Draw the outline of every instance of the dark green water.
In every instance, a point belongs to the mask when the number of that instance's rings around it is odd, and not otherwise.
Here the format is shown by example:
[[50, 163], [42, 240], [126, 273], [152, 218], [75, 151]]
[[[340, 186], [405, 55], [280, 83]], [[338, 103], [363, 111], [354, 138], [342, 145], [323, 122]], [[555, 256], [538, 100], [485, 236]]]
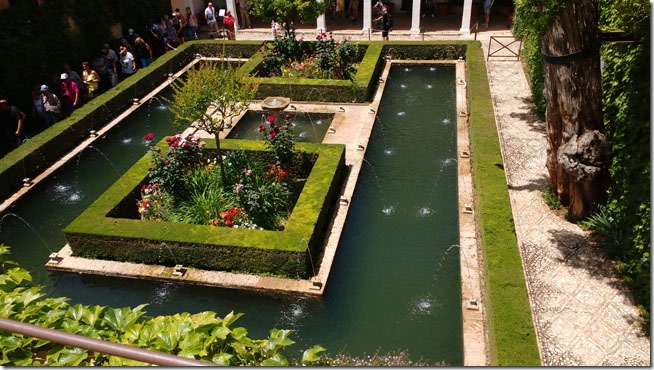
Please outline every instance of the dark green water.
[[343, 351], [356, 355], [402, 349], [408, 350], [412, 357], [461, 365], [463, 360], [458, 241], [456, 147], [455, 75], [453, 66], [411, 66], [392, 68], [369, 146], [324, 297], [319, 299], [117, 278], [45, 272], [44, 266], [50, 252], [60, 249], [66, 242], [61, 230], [148, 150], [141, 137], [152, 131], [158, 138], [178, 131], [170, 125], [171, 115], [156, 102], [142, 108], [112, 131], [22, 198], [9, 212], [1, 216], [0, 242], [12, 246], [12, 258], [30, 271], [38, 284], [44, 285], [50, 296], [67, 296], [71, 303], [95, 304], [119, 307], [149, 303], [147, 310], [150, 315], [212, 310], [222, 317], [231, 311], [246, 313], [237, 323], [247, 328], [251, 338], [266, 337], [272, 327], [297, 330], [292, 338], [297, 342], [290, 354], [295, 355], [315, 344], [321, 344], [332, 353]]
[[[282, 117], [286, 114], [291, 115], [291, 129], [294, 134], [294, 141], [303, 142], [322, 142], [333, 118], [333, 114], [323, 113], [316, 113], [294, 112], [289, 113], [283, 112]], [[267, 128], [266, 117], [270, 114], [262, 111], [247, 111], [230, 132], [227, 138], [233, 139], [261, 140], [261, 134], [258, 127], [263, 123]], [[281, 125], [285, 123], [277, 123]]]

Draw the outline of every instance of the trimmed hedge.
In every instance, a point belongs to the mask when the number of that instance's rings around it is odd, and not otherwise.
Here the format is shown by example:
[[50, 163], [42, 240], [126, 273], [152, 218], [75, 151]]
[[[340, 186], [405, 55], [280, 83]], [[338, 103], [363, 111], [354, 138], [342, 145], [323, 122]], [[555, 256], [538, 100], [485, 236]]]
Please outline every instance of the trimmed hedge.
[[[194, 59], [196, 54], [209, 57], [249, 58], [241, 67], [245, 73], [251, 74], [262, 60], [261, 48], [263, 41], [194, 40], [184, 43], [174, 52], [165, 53], [151, 64], [75, 111], [70, 117], [57, 123], [0, 159], [0, 196], [5, 198], [23, 186], [22, 179], [26, 177], [33, 178], [88, 137], [88, 131], [101, 129], [114, 118], [131, 106], [134, 98], [141, 98], [167, 79], [170, 73], [175, 73]], [[350, 102], [365, 102], [370, 100], [378, 82], [377, 77], [384, 64], [383, 56], [387, 55], [409, 59], [457, 59], [465, 54], [467, 43], [458, 41], [429, 43], [408, 41], [399, 42], [357, 42], [358, 47], [367, 49], [353, 81], [323, 80], [293, 80], [282, 78], [262, 78], [257, 98], [284, 95], [296, 101]]]
[[[133, 219], [133, 212], [125, 211], [131, 202], [135, 210], [140, 187], [148, 173], [149, 155], [144, 156], [63, 231], [75, 255], [87, 258], [116, 260], [148, 264], [161, 264], [170, 266], [180, 264], [203, 269], [277, 275], [293, 278], [305, 278], [312, 275], [310, 257], [321, 255], [323, 233], [326, 229], [343, 180], [347, 171], [345, 164], [345, 146], [340, 144], [333, 145], [309, 143], [295, 143], [298, 151], [318, 156], [283, 231], [253, 230]], [[261, 141], [237, 140], [221, 140], [221, 148], [228, 151], [236, 149], [260, 151], [265, 150], [265, 143]], [[165, 150], [167, 144], [163, 139], [156, 147]], [[215, 147], [215, 141], [207, 140], [209, 146]]]

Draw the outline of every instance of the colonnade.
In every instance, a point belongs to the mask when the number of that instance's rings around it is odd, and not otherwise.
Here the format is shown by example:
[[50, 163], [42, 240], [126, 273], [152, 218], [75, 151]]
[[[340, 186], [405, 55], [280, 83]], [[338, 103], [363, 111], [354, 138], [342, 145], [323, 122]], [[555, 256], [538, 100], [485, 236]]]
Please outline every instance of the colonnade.
[[[413, 34], [420, 34], [421, 8], [421, 0], [416, 0], [412, 2], [411, 17], [411, 23], [410, 32]], [[472, 3], [473, 0], [464, 0], [464, 3], [461, 22], [460, 34], [465, 35], [470, 34], [470, 26]], [[372, 0], [363, 0], [363, 24], [362, 33], [367, 33], [371, 31], [372, 19]], [[319, 33], [327, 31], [325, 14], [321, 14], [316, 21], [316, 33]], [[227, 9], [236, 17], [236, 7], [235, 0], [226, 0]], [[237, 18], [236, 24], [236, 28], [239, 29], [238, 20]]]

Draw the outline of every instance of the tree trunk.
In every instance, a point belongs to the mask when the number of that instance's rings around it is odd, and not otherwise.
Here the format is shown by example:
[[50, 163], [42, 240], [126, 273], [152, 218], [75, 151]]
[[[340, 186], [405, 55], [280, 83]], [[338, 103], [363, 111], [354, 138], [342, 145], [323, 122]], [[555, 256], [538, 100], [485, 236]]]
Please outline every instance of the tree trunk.
[[599, 48], [599, 34], [597, 26], [598, 13], [596, 0], [575, 0], [557, 15], [551, 27], [544, 35], [542, 41], [542, 51], [545, 64], [545, 95], [547, 102], [546, 118], [548, 147], [547, 152], [547, 166], [550, 177], [550, 184], [564, 206], [569, 206], [569, 213], [576, 217], [584, 217], [589, 215], [595, 210], [597, 203], [604, 201], [608, 182], [609, 148], [604, 132], [602, 117]]
[[226, 177], [225, 173], [224, 166], [221, 149], [220, 145], [220, 141], [219, 134], [220, 136], [220, 131], [215, 131], [214, 134], [216, 144], [217, 160], [220, 167], [221, 178], [222, 180], [222, 185], [225, 186], [227, 185]]

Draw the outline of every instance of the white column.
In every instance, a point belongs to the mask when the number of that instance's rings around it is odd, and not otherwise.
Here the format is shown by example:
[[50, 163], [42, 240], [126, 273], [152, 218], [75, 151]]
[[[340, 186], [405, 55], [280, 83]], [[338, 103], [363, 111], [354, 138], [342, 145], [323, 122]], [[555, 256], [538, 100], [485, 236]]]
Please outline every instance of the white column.
[[364, 0], [363, 11], [363, 26], [362, 33], [365, 34], [369, 33], [371, 29], [371, 21], [372, 11], [371, 13], [372, 6], [371, 1], [373, 0]]
[[411, 27], [410, 32], [413, 34], [419, 34], [420, 32], [420, 27], [421, 5], [421, 0], [413, 0], [412, 6], [411, 23]]
[[464, 0], [464, 4], [462, 17], [462, 21], [461, 25], [460, 34], [466, 35], [470, 34], [470, 24], [471, 16], [472, 0]]
[[317, 19], [317, 24], [316, 33], [317, 35], [323, 32], [326, 32], [326, 20], [325, 15], [323, 12]]

